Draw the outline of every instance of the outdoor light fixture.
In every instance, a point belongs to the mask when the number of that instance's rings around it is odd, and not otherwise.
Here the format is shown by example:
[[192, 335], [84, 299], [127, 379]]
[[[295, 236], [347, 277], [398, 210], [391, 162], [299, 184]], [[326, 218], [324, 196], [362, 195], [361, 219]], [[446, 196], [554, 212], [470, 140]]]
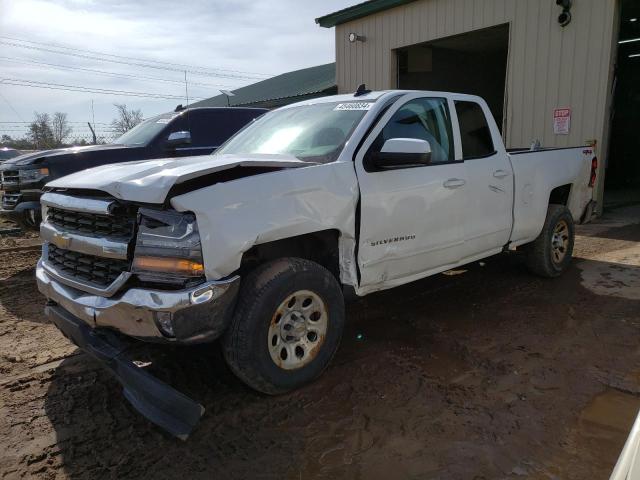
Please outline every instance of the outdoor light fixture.
[[572, 0], [556, 0], [556, 4], [562, 7], [562, 13], [559, 15], [557, 20], [561, 27], [567, 26], [571, 21], [572, 17], [570, 12], [572, 5]]
[[638, 18], [634, 18], [636, 17], [629, 19], [629, 22], [637, 22]]
[[222, 94], [226, 96], [227, 101], [227, 105], [229, 108], [230, 104], [230, 97], [231, 97], [236, 95], [232, 92], [228, 90], [221, 90], [223, 89], [219, 90]]
[[351, 32], [348, 36], [349, 42], [354, 43], [358, 41], [362, 42], [366, 41], [366, 37], [365, 36], [357, 35], [358, 34]]

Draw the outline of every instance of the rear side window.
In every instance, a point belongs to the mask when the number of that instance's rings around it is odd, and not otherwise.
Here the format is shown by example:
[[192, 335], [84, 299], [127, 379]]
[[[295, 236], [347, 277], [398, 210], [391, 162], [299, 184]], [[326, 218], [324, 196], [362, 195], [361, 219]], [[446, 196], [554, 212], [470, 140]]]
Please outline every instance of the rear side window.
[[480, 105], [474, 102], [460, 101], [455, 101], [455, 105], [460, 129], [462, 147], [463, 159], [487, 156], [495, 152], [490, 130], [484, 113]]

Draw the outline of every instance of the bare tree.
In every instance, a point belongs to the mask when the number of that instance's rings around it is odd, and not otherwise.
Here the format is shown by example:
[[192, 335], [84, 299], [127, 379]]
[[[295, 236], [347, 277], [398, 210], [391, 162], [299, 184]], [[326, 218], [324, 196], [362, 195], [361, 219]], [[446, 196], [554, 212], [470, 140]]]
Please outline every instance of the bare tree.
[[72, 133], [72, 129], [69, 125], [67, 118], [67, 114], [62, 112], [54, 112], [52, 119], [52, 124], [51, 126], [53, 134], [53, 138], [56, 146], [62, 146], [65, 142], [66, 138]]
[[126, 104], [114, 104], [117, 110], [118, 117], [111, 122], [111, 126], [114, 133], [123, 134], [144, 120], [140, 109], [135, 110], [127, 108]]
[[29, 129], [28, 136], [36, 149], [45, 149], [54, 147], [55, 143], [49, 114], [34, 112], [35, 120], [30, 124]]

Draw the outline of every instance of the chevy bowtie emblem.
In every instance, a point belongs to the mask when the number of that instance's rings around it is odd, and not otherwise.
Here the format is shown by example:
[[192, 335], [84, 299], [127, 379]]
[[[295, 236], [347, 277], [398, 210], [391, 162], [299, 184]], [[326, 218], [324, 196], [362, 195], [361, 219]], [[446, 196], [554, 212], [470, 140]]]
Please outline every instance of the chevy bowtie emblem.
[[67, 249], [70, 245], [71, 241], [70, 237], [63, 233], [55, 233], [53, 236], [52, 241], [56, 246], [60, 248]]

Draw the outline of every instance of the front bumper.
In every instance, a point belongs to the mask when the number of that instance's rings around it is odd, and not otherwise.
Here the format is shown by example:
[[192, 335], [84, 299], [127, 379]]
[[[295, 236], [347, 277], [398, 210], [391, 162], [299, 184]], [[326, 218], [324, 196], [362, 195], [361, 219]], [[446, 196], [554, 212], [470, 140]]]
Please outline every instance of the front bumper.
[[125, 356], [127, 345], [113, 331], [92, 329], [83, 321], [75, 317], [59, 306], [48, 305], [45, 310], [46, 314], [66, 337], [112, 372], [123, 387], [124, 395], [134, 408], [151, 421], [180, 439], [185, 440], [204, 413], [204, 407], [148, 373]]
[[[218, 281], [210, 281], [192, 288], [178, 291], [131, 288], [108, 298], [79, 290], [63, 283], [63, 279], [55, 278], [45, 270], [41, 259], [36, 267], [36, 277], [39, 291], [48, 299], [92, 328], [110, 328], [128, 336], [148, 341], [174, 342], [185, 344], [199, 343], [213, 340], [221, 335], [229, 323], [239, 286], [239, 277]], [[160, 315], [165, 319], [170, 316], [173, 332], [173, 337], [160, 329], [158, 320]]]

